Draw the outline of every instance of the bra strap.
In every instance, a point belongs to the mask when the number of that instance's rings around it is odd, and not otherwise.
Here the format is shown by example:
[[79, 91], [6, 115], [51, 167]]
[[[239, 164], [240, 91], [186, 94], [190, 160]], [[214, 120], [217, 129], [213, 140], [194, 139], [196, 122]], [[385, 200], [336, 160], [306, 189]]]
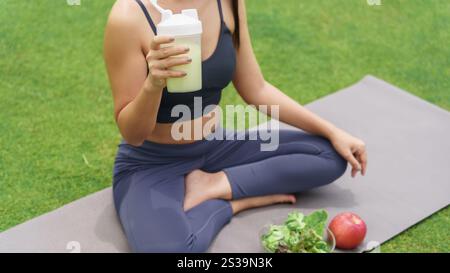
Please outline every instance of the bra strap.
[[[157, 35], [157, 30], [155, 25], [147, 9], [141, 0], [135, 0], [135, 2], [139, 5], [143, 12], [154, 34]], [[224, 22], [223, 13], [222, 9], [221, 0], [217, 0], [217, 1], [219, 12], [221, 22]]]
[[143, 4], [141, 0], [135, 0], [138, 5], [139, 3], [139, 5], [143, 12], [150, 26], [153, 31], [153, 32], [156, 36], [157, 29], [156, 31], [156, 27], [147, 9], [144, 4]]
[[217, 0], [218, 7], [220, 16], [221, 22], [224, 22], [223, 14], [222, 9], [221, 0]]

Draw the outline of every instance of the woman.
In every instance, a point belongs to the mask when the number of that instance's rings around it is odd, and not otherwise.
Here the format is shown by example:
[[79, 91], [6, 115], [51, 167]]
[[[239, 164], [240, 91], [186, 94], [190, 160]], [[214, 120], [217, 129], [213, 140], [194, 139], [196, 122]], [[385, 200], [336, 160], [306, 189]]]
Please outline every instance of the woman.
[[[294, 193], [325, 185], [334, 181], [344, 173], [348, 162], [352, 165], [352, 178], [359, 170], [364, 175], [367, 163], [364, 143], [309, 111], [288, 97], [264, 79], [252, 49], [247, 23], [245, 2], [241, 0], [160, 0], [159, 5], [176, 13], [188, 8], [196, 8], [203, 24], [202, 51], [203, 90], [182, 94], [167, 93], [166, 79], [185, 77], [183, 72], [167, 68], [191, 62], [186, 56], [188, 48], [172, 45], [163, 50], [162, 46], [173, 41], [172, 37], [156, 35], [155, 25], [160, 21], [160, 14], [148, 0], [118, 0], [113, 7], [107, 24], [105, 36], [105, 60], [113, 94], [115, 119], [123, 139], [119, 146], [115, 161], [113, 187], [115, 207], [132, 250], [136, 252], [204, 252], [221, 229], [237, 213], [246, 209], [284, 202], [296, 203]], [[261, 140], [206, 140], [207, 135], [218, 132], [227, 136], [236, 136], [237, 132], [217, 126], [203, 128], [201, 136], [179, 140], [172, 135], [171, 130], [177, 119], [170, 115], [174, 105], [186, 105], [192, 110], [194, 97], [203, 99], [202, 109], [219, 102], [222, 89], [232, 81], [243, 101], [251, 105], [279, 105], [279, 120], [307, 131], [279, 130], [279, 148], [273, 151], [260, 151]], [[183, 122], [192, 127], [220, 119], [215, 115], [205, 114]]]

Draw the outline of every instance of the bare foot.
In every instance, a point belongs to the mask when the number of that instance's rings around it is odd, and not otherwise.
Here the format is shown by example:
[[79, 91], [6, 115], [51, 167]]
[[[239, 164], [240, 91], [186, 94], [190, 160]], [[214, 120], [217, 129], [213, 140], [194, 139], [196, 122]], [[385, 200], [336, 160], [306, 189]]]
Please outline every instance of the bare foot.
[[230, 201], [233, 210], [233, 214], [237, 214], [241, 211], [252, 208], [260, 207], [274, 204], [279, 203], [289, 203], [293, 204], [297, 201], [295, 195], [289, 194], [276, 194], [272, 195], [260, 196], [244, 198]]
[[226, 176], [224, 172], [210, 173], [205, 172], [201, 170], [195, 170], [186, 175], [185, 180], [185, 194], [183, 207], [185, 211], [207, 200], [216, 198], [229, 200], [231, 197], [231, 187]]

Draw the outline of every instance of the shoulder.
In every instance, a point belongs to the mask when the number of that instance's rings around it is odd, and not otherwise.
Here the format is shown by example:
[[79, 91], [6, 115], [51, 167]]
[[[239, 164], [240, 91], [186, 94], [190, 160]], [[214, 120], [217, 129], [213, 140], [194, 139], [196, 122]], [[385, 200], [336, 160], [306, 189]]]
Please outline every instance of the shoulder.
[[107, 22], [106, 29], [109, 30], [119, 31], [124, 33], [131, 32], [128, 34], [135, 33], [137, 28], [141, 25], [141, 16], [139, 16], [141, 11], [139, 5], [135, 1], [127, 0], [117, 0], [114, 4], [109, 14]]
[[142, 11], [138, 5], [134, 0], [117, 0], [113, 6], [109, 14], [105, 29], [105, 46], [111, 45], [115, 48], [136, 48], [138, 49], [142, 47], [142, 39], [144, 31], [145, 22], [145, 18], [142, 14]]

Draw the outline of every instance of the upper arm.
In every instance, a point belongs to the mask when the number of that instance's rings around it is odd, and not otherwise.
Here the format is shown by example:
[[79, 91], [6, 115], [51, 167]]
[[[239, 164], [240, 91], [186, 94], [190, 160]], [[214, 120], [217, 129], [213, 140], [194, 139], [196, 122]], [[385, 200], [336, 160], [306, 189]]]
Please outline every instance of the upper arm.
[[129, 1], [117, 1], [113, 7], [109, 16], [105, 31], [104, 48], [104, 59], [112, 91], [114, 103], [114, 116], [116, 120], [121, 109], [134, 99], [139, 92], [145, 80], [147, 72], [147, 63], [141, 47], [141, 41], [139, 35], [139, 23], [137, 20], [136, 11], [133, 6], [129, 5]]
[[251, 93], [261, 89], [265, 82], [264, 78], [252, 48], [251, 39], [248, 27], [246, 9], [244, 0], [239, 0], [238, 3], [240, 31], [240, 46], [237, 51], [236, 70], [233, 80], [233, 84], [238, 92], [245, 101], [251, 96]]

